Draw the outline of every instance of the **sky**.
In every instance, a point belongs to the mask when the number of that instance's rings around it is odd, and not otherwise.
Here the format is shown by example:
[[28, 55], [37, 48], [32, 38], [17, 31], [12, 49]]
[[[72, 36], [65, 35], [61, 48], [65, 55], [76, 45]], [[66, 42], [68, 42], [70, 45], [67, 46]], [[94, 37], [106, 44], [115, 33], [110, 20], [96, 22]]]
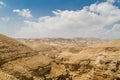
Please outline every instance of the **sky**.
[[35, 38], [54, 37], [72, 38], [77, 37], [92, 37], [104, 39], [120, 39], [120, 0], [0, 0], [0, 33], [3, 34], [7, 35], [14, 38]]

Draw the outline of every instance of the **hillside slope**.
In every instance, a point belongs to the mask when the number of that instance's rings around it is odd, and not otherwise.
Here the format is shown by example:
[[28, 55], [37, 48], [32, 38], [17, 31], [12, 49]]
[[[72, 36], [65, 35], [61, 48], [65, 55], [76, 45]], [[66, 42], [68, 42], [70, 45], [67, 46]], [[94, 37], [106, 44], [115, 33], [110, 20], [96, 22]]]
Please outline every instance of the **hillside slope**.
[[[16, 79], [21, 80], [30, 80], [34, 78], [36, 76], [37, 76], [39, 75], [35, 73], [37, 73], [37, 69], [38, 69], [45, 66], [49, 65], [51, 60], [49, 59], [51, 58], [46, 57], [42, 55], [41, 55], [27, 46], [26, 46], [19, 42], [14, 39], [8, 37], [4, 35], [0, 34], [0, 80], [18, 80]], [[41, 73], [44, 74], [44, 73], [45, 72]]]
[[19, 58], [31, 56], [36, 54], [36, 52], [31, 49], [30, 48], [15, 40], [1, 34], [0, 35], [0, 65], [1, 65], [9, 61], [14, 60]]

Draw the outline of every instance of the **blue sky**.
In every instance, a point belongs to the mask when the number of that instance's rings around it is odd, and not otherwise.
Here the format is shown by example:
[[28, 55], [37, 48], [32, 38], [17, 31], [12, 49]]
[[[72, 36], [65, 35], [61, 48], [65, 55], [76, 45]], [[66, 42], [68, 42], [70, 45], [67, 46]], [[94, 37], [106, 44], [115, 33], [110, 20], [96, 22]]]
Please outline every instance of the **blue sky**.
[[[2, 14], [2, 16], [8, 16], [11, 12], [12, 15], [11, 10], [14, 9], [20, 9], [29, 8], [34, 16], [36, 17], [48, 15], [52, 15], [51, 12], [53, 10], [59, 9], [62, 10], [77, 10], [81, 9], [85, 6], [89, 6], [90, 4], [102, 2], [107, 1], [105, 0], [28, 0], [30, 1], [26, 0], [13, 0], [15, 1], [11, 0], [13, 1], [9, 0], [3, 0], [3, 2], [8, 6], [4, 8], [0, 11]], [[8, 13], [9, 11], [9, 14]]]
[[[120, 0], [0, 0], [0, 32], [1, 34], [5, 34], [12, 37], [21, 38], [26, 38], [53, 37], [65, 37], [69, 38], [74, 37], [96, 37], [106, 39], [118, 39], [120, 34], [119, 21], [120, 23], [119, 15], [118, 15], [120, 11]], [[117, 27], [117, 32], [116, 30]], [[117, 34], [118, 36], [115, 35]]]

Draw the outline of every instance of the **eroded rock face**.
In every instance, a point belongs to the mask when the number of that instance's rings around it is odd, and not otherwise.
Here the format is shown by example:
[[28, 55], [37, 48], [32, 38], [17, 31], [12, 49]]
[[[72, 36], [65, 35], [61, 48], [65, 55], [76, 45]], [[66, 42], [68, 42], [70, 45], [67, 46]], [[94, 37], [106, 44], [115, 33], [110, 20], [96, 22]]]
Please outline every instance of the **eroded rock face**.
[[101, 80], [101, 79], [110, 80], [119, 80], [120, 78], [120, 65], [119, 60], [115, 59], [117, 57], [114, 57], [114, 60], [109, 58], [110, 57], [105, 57], [109, 59], [104, 59], [104, 57], [101, 61], [100, 59], [100, 63], [98, 65], [94, 66], [94, 79]]
[[91, 59], [81, 60], [77, 63], [69, 63], [59, 62], [55, 62], [49, 65], [50, 66], [49, 71], [50, 72], [46, 74], [43, 78], [43, 80], [45, 79], [48, 80], [119, 80], [120, 78], [120, 62], [115, 55], [110, 55], [114, 57], [110, 57], [105, 55], [98, 55], [95, 60]]

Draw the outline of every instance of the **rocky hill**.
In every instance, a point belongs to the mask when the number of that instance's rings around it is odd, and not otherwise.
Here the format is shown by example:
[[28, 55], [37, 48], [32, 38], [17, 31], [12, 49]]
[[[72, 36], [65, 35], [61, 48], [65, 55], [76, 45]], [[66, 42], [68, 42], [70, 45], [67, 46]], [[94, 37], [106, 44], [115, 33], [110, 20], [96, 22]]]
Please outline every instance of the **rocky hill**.
[[120, 80], [120, 40], [105, 41], [98, 39], [94, 38], [84, 39], [83, 38], [65, 39], [60, 38], [54, 39], [49, 38], [41, 39], [16, 39], [18, 40], [12, 39], [3, 35], [0, 35], [0, 80]]
[[18, 40], [29, 46], [40, 53], [40, 54], [44, 54], [44, 55], [53, 59], [53, 61], [51, 65], [51, 69], [50, 74], [48, 74], [46, 75], [46, 79], [55, 80], [67, 80], [65, 79], [72, 80], [120, 80], [120, 45], [120, 40], [107, 41], [103, 41], [99, 39], [81, 39], [77, 38], [79, 39], [46, 39], [48, 40], [41, 39], [33, 40], [35, 39], [25, 40]]
[[37, 53], [30, 48], [26, 46], [15, 40], [5, 36], [1, 34], [0, 37], [0, 65], [1, 65], [9, 61], [10, 61], [20, 58], [24, 57], [28, 57], [36, 54]]
[[42, 67], [47, 66], [50, 62], [51, 60], [48, 58], [42, 55], [41, 55], [34, 50], [33, 50], [27, 46], [26, 46], [19, 42], [14, 39], [12, 39], [8, 37], [1, 34], [0, 35], [0, 80], [32, 80], [36, 75], [37, 77], [36, 72], [35, 70], [39, 67]]

